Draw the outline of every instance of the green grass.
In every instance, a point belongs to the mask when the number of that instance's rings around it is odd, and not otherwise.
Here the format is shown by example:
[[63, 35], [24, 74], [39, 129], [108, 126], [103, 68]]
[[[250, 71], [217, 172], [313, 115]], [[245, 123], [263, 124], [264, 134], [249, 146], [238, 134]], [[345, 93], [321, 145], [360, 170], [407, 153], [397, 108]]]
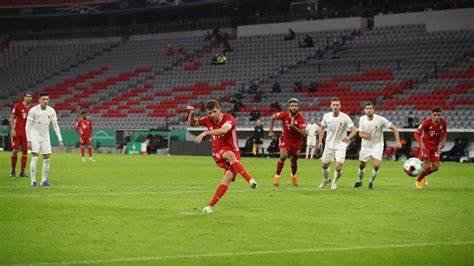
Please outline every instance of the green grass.
[[[357, 165], [357, 161], [347, 161], [338, 191], [316, 189], [321, 179], [320, 160], [299, 160], [300, 187], [292, 187], [287, 175], [283, 175], [280, 187], [274, 189], [271, 185], [276, 159], [242, 159], [249, 172], [255, 176], [260, 186], [256, 191], [250, 190], [242, 178], [238, 178], [210, 216], [200, 213], [220, 182], [222, 171], [216, 167], [210, 157], [177, 157], [96, 155], [97, 163], [82, 163], [77, 154], [53, 154], [50, 177], [53, 188], [29, 188], [29, 179], [9, 178], [9, 153], [0, 153], [1, 168], [0, 187], [0, 264], [83, 263], [118, 265], [297, 265], [346, 265], [350, 264], [371, 265], [472, 265], [474, 247], [473, 182], [474, 164], [443, 163], [440, 171], [428, 177], [429, 189], [415, 190], [414, 179], [404, 175], [399, 162], [384, 162], [374, 191], [369, 191], [366, 186], [358, 190], [352, 190]], [[287, 164], [283, 173], [289, 172]]]

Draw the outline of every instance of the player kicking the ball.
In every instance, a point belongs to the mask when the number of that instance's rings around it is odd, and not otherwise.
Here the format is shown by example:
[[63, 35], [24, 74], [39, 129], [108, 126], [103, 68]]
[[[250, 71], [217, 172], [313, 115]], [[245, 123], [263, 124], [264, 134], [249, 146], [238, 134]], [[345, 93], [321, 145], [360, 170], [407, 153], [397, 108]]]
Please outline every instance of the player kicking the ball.
[[195, 109], [191, 106], [186, 106], [189, 111], [188, 122], [191, 127], [203, 126], [209, 129], [199, 134], [195, 139], [195, 143], [201, 143], [204, 138], [209, 136], [211, 137], [213, 158], [217, 166], [225, 170], [222, 182], [216, 190], [214, 195], [206, 207], [204, 207], [203, 212], [208, 214], [212, 214], [215, 205], [226, 192], [231, 181], [235, 181], [236, 174], [239, 174], [249, 183], [251, 188], [255, 189], [257, 186], [255, 179], [250, 176], [240, 161], [240, 153], [237, 141], [236, 129], [237, 125], [235, 120], [232, 115], [221, 112], [219, 104], [216, 100], [210, 100], [205, 104], [205, 108], [208, 113], [208, 116], [198, 119], [195, 118]]
[[[333, 190], [337, 189], [337, 181], [341, 176], [347, 148], [348, 144], [356, 135], [357, 131], [350, 117], [346, 114], [340, 111], [341, 105], [339, 98], [331, 98], [331, 106], [332, 112], [326, 113], [323, 117], [319, 131], [319, 140], [318, 147], [321, 151], [323, 147], [323, 142], [324, 130], [327, 129], [327, 130], [323, 154], [321, 159], [322, 161], [322, 166], [323, 180], [319, 186], [322, 190], [327, 184], [331, 183], [331, 179], [329, 179], [329, 167], [334, 158], [336, 162], [334, 176], [331, 187]], [[352, 132], [347, 136], [348, 129]]]
[[417, 129], [414, 134], [415, 139], [419, 142], [420, 148], [420, 160], [422, 160], [424, 165], [424, 170], [418, 177], [416, 183], [416, 188], [424, 188], [427, 184], [425, 178], [426, 176], [439, 170], [440, 154], [440, 150], [443, 149], [446, 144], [447, 134], [447, 125], [445, 119], [441, 117], [441, 109], [437, 107], [432, 109], [432, 113], [430, 118], [425, 119]]
[[289, 156], [291, 160], [291, 179], [294, 186], [298, 186], [298, 181], [296, 177], [297, 167], [297, 162], [301, 147], [302, 140], [306, 135], [306, 126], [304, 117], [298, 111], [299, 104], [297, 98], [293, 98], [288, 101], [289, 109], [287, 112], [279, 112], [273, 115], [270, 120], [269, 131], [269, 136], [272, 140], [274, 136], [273, 131], [275, 120], [282, 120], [282, 132], [279, 143], [280, 153], [280, 157], [277, 163], [276, 173], [273, 182], [274, 187], [279, 185], [281, 172], [284, 166], [285, 161]]
[[359, 153], [359, 160], [360, 162], [358, 172], [358, 176], [359, 180], [354, 184], [354, 188], [361, 187], [363, 183], [362, 181], [364, 177], [366, 164], [369, 159], [374, 159], [373, 167], [369, 184], [369, 189], [373, 189], [375, 180], [381, 165], [384, 148], [384, 143], [383, 130], [389, 128], [393, 131], [396, 142], [395, 147], [397, 148], [401, 148], [401, 144], [398, 130], [396, 126], [394, 125], [384, 117], [376, 114], [374, 114], [374, 107], [371, 102], [367, 102], [364, 109], [365, 115], [359, 118], [359, 135], [362, 139], [361, 145], [361, 149]]
[[28, 147], [31, 150], [32, 156], [30, 164], [30, 168], [31, 186], [36, 187], [38, 186], [36, 179], [36, 172], [39, 153], [43, 155], [42, 175], [41, 182], [41, 186], [49, 187], [50, 185], [47, 178], [50, 168], [50, 161], [51, 149], [49, 127], [51, 123], [60, 143], [61, 150], [63, 147], [62, 136], [58, 125], [56, 112], [52, 107], [48, 106], [49, 98], [48, 93], [40, 93], [39, 104], [29, 110], [26, 126], [26, 131]]

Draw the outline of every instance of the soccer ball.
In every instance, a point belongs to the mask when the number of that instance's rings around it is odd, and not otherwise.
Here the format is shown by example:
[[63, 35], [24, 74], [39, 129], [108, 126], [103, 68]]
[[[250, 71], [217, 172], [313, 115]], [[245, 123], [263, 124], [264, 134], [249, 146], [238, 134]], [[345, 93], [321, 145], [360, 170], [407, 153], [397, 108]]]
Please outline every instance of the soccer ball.
[[418, 158], [414, 157], [412, 157], [405, 161], [403, 166], [404, 170], [409, 176], [414, 177], [419, 175], [423, 170], [423, 163]]

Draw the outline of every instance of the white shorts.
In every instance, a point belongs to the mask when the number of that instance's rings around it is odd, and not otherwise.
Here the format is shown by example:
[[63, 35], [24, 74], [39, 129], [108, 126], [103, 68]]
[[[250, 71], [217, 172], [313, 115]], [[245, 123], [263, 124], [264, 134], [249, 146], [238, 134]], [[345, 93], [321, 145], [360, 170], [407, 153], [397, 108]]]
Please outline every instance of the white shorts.
[[312, 137], [307, 137], [307, 141], [306, 145], [309, 146], [316, 146], [317, 141], [316, 140], [316, 136]]
[[371, 148], [367, 148], [361, 147], [361, 149], [359, 153], [359, 161], [360, 161], [366, 162], [371, 159], [382, 160], [383, 156], [383, 146], [378, 146]]
[[31, 151], [32, 153], [45, 154], [51, 154], [52, 152], [50, 140], [31, 140]]
[[322, 157], [321, 156], [322, 163], [329, 163], [333, 161], [335, 159], [336, 162], [340, 163], [344, 163], [345, 161], [345, 159], [347, 147], [345, 148], [337, 148], [339, 149], [327, 148], [325, 147]]

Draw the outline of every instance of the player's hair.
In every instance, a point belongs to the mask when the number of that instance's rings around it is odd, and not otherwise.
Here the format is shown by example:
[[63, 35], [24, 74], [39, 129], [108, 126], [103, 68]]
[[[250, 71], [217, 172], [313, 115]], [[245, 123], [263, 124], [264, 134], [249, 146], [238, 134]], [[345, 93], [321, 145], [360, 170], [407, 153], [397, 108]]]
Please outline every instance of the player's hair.
[[82, 111], [80, 114], [82, 115], [83, 114], [87, 114], [87, 111]]
[[441, 108], [439, 107], [435, 107], [432, 109], [432, 113], [438, 112], [441, 113]]
[[30, 91], [25, 91], [23, 95], [23, 96], [30, 95], [32, 96], [34, 94]]
[[374, 106], [374, 105], [371, 101], [367, 101], [364, 105], [364, 108], [368, 106]]
[[299, 102], [297, 98], [291, 98], [288, 102], [289, 104], [294, 103], [298, 103], [299, 105]]
[[50, 95], [46, 92], [40, 92], [39, 96], [41, 97], [45, 96], [49, 96]]
[[210, 111], [211, 110], [215, 109], [215, 108], [219, 109], [220, 108], [219, 103], [217, 100], [209, 100], [205, 105], [205, 109]]
[[332, 97], [331, 100], [331, 102], [338, 101], [339, 101], [341, 100], [337, 97]]

